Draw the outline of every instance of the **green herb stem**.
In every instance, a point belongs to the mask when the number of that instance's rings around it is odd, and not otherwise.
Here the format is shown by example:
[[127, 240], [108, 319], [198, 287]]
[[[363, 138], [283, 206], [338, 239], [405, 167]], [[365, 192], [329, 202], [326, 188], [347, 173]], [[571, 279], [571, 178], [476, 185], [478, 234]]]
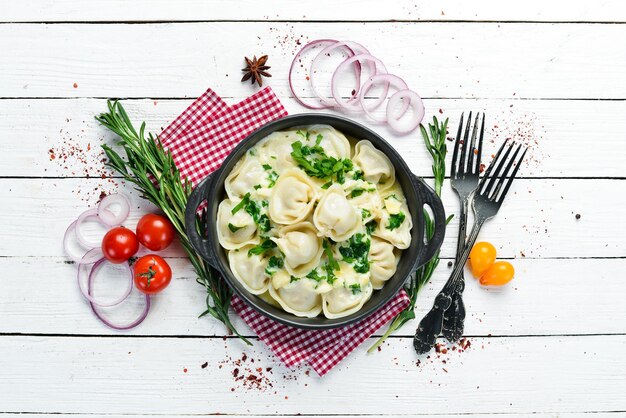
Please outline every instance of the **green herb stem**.
[[[408, 306], [394, 318], [386, 331], [374, 344], [367, 352], [370, 353], [377, 349], [389, 336], [399, 329], [407, 322], [415, 318], [415, 313], [414, 311], [418, 293], [423, 286], [428, 283], [439, 263], [439, 250], [428, 262], [418, 269], [405, 285], [405, 289], [408, 295], [410, 302]], [[433, 159], [432, 170], [434, 177], [434, 187], [436, 195], [441, 196], [441, 191], [445, 176], [446, 169], [445, 158], [447, 152], [446, 141], [448, 119], [441, 123], [433, 116], [433, 124], [429, 124], [428, 132], [423, 125], [419, 125], [426, 148]], [[424, 210], [425, 229], [426, 237], [430, 240], [434, 233], [434, 223], [428, 212]], [[446, 225], [453, 218], [450, 215], [446, 221]]]
[[[185, 208], [192, 189], [191, 183], [185, 178], [183, 179], [173, 160], [171, 153], [164, 149], [158, 137], [151, 134], [145, 135], [145, 123], [142, 124], [138, 134], [122, 105], [116, 101], [112, 102], [108, 101], [108, 112], [96, 116], [96, 120], [121, 138], [119, 144], [126, 154], [126, 161], [115, 151], [107, 145], [102, 146], [108, 160], [107, 165], [122, 175], [125, 180], [134, 184], [141, 196], [161, 209], [177, 231], [182, 245], [198, 276], [196, 281], [204, 287], [207, 293], [206, 302], [207, 308], [200, 316], [210, 315], [222, 322], [230, 332], [235, 334], [250, 346], [251, 342], [238, 332], [231, 322], [229, 316], [229, 308], [232, 295], [230, 288], [219, 276], [194, 250], [185, 231]], [[201, 234], [205, 234], [206, 218], [206, 211], [196, 218], [196, 226]]]

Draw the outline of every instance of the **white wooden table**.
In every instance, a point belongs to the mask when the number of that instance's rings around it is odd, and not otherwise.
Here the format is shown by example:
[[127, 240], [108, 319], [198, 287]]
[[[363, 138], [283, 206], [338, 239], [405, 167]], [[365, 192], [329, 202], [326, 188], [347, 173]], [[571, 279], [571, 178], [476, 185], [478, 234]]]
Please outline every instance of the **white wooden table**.
[[[500, 414], [575, 415], [585, 413], [626, 413], [626, 220], [626, 7], [622, 1], [542, 2], [393, 1], [228, 1], [39, 1], [4, 2], [0, 7], [0, 353], [0, 416], [17, 414], [99, 416], [229, 414], [233, 415]], [[135, 121], [145, 120], [156, 133], [210, 85], [232, 104], [256, 90], [239, 82], [243, 55], [269, 53], [273, 77], [268, 81], [291, 114], [303, 111], [289, 95], [285, 74], [299, 42], [319, 38], [353, 39], [364, 44], [424, 97], [429, 117], [441, 111], [455, 122], [463, 110], [484, 109], [489, 116], [488, 137], [499, 142], [509, 136], [537, 143], [499, 216], [485, 226], [481, 236], [497, 245], [500, 258], [512, 259], [517, 271], [515, 282], [500, 291], [485, 291], [469, 280], [466, 292], [467, 313], [466, 332], [471, 348], [417, 358], [410, 343], [416, 323], [409, 323], [376, 353], [366, 355], [367, 343], [323, 379], [304, 368], [288, 371], [256, 340], [252, 349], [225, 335], [222, 325], [208, 318], [198, 319], [205, 297], [179, 247], [167, 251], [176, 276], [170, 288], [157, 298], [147, 321], [132, 332], [113, 332], [96, 321], [75, 287], [75, 266], [67, 264], [60, 241], [68, 222], [97, 201], [101, 191], [129, 192], [137, 205], [130, 223], [151, 208], [120, 180], [104, 178], [99, 145], [115, 141], [92, 118], [105, 109], [105, 98], [120, 98]], [[446, 264], [453, 256], [457, 224], [452, 221], [442, 253], [445, 259], [418, 301], [417, 316], [422, 317], [450, 271]], [[398, 139], [375, 125], [401, 151], [416, 174], [430, 177], [430, 161], [417, 135]], [[457, 201], [446, 183], [443, 198], [449, 211], [457, 211]], [[244, 376], [264, 376], [258, 386], [233, 378], [235, 368]], [[250, 335], [242, 322], [235, 324]]]

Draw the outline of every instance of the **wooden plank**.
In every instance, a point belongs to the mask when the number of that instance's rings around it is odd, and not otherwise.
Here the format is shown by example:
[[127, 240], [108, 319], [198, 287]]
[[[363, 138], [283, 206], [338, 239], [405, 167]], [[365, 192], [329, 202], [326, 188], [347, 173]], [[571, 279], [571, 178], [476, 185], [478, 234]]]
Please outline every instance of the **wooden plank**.
[[244, 55], [269, 53], [273, 76], [268, 82], [282, 98], [288, 96], [287, 70], [295, 53], [306, 40], [322, 38], [354, 38], [368, 47], [372, 53], [382, 59], [390, 71], [402, 77], [424, 97], [449, 98], [511, 98], [561, 98], [622, 99], [626, 97], [626, 85], [621, 81], [626, 68], [626, 49], [612, 47], [617, 39], [622, 39], [626, 33], [626, 25], [566, 24], [426, 23], [371, 23], [364, 32], [362, 23], [263, 23], [209, 23], [124, 25], [108, 24], [5, 24], [0, 26], [0, 80], [3, 97], [194, 97], [208, 85], [236, 96], [249, 95], [250, 87], [239, 82]]
[[[140, 339], [96, 338], [6, 337], [0, 338], [0, 391], [3, 395], [1, 405], [2, 411], [110, 414], [329, 414], [403, 414], [506, 413], [613, 411], [625, 411], [626, 367], [626, 335], [608, 337], [472, 338], [470, 347], [462, 352], [452, 350], [439, 356], [421, 357], [419, 367], [410, 339], [394, 339], [380, 351], [368, 356], [361, 347], [341, 365], [320, 380], [305, 368], [288, 371], [262, 347], [244, 348], [235, 340], [162, 338]], [[243, 379], [237, 382], [233, 377], [235, 368]], [[262, 380], [251, 385], [250, 374]]]
[[[626, 318], [626, 289], [623, 285], [623, 275], [618, 273], [626, 268], [626, 259], [517, 259], [512, 261], [516, 269], [516, 279], [508, 286], [498, 290], [480, 288], [468, 272], [465, 299], [468, 313], [465, 330], [466, 335], [477, 336], [498, 335], [611, 334], [626, 333], [626, 324], [622, 321], [607, 321], [606, 318]], [[150, 316], [141, 326], [127, 333], [110, 330], [95, 319], [90, 309], [79, 293], [76, 284], [76, 266], [66, 264], [62, 258], [9, 257], [0, 259], [0, 269], [3, 273], [2, 288], [0, 295], [0, 333], [40, 334], [119, 335], [224, 336], [226, 331], [218, 322], [210, 318], [196, 318], [205, 308], [205, 294], [203, 288], [195, 283], [195, 276], [189, 263], [184, 259], [167, 259], [174, 271], [174, 280], [165, 292], [154, 298]], [[419, 319], [429, 310], [435, 297], [451, 271], [444, 259], [430, 283], [420, 292], [417, 303], [416, 315]], [[120, 278], [105, 271], [98, 279], [96, 291], [105, 300], [124, 287]], [[138, 296], [133, 296], [126, 304], [107, 312], [114, 319], [123, 323], [135, 316], [144, 304]], [[397, 335], [412, 336], [417, 324], [413, 322], [406, 325]], [[236, 327], [250, 335], [251, 331], [234, 315]]]
[[[616, 208], [624, 207], [626, 196], [623, 192], [626, 180], [594, 180], [560, 179], [550, 180], [518, 179], [515, 183], [497, 217], [484, 225], [480, 237], [495, 243], [502, 257], [526, 256], [534, 258], [571, 257], [625, 257], [626, 243], [622, 237], [626, 235], [626, 223], [616, 215]], [[101, 192], [124, 191], [131, 199], [134, 210], [125, 225], [132, 228], [143, 213], [153, 209], [128, 186], [120, 188], [110, 183], [108, 179], [71, 179], [0, 179], [0, 227], [4, 238], [0, 243], [0, 256], [64, 256], [61, 240], [66, 227], [83, 211], [98, 200]], [[448, 228], [448, 237], [442, 248], [443, 257], [452, 257], [455, 252], [457, 222], [453, 219]], [[446, 184], [443, 197], [448, 213], [456, 213], [458, 209], [457, 198]], [[166, 251], [166, 255], [180, 255], [176, 248]], [[581, 214], [581, 220], [575, 219], [575, 214]]]
[[595, 2], [582, 1], [570, 2], [565, 8], [563, 4], [533, 0], [520, 4], [507, 4], [494, 0], [469, 3], [459, 0], [444, 0], [436, 2], [403, 0], [382, 4], [376, 0], [334, 2], [330, 0], [293, 2], [286, 0], [275, 0], [268, 4], [246, 0], [235, 2], [223, 0], [185, 0], [174, 3], [163, 0], [151, 1], [125, 1], [119, 0], [90, 2], [89, 6], [69, 0], [29, 0], [15, 3], [2, 12], [1, 21], [19, 22], [96, 21], [150, 21], [245, 20], [334, 20], [357, 21], [402, 20], [438, 20], [449, 21], [460, 20], [479, 21], [483, 20], [498, 21], [590, 21], [608, 22], [626, 21], [623, 3], [616, 0], [606, 0]]
[[[433, 115], [450, 118], [450, 134], [455, 135], [461, 112], [483, 110], [487, 112], [485, 155], [490, 156], [505, 138], [514, 138], [532, 146], [526, 163], [519, 173], [520, 177], [615, 177], [624, 176], [623, 162], [626, 158], [626, 121], [623, 117], [626, 112], [626, 101], [601, 101], [505, 100], [429, 99], [425, 101], [428, 110], [426, 121]], [[56, 100], [10, 99], [0, 101], [0, 144], [3, 154], [0, 164], [0, 176], [35, 176], [50, 177], [85, 176], [99, 177], [105, 172], [100, 143], [114, 144], [117, 140], [93, 120], [94, 115], [106, 110], [104, 99], [72, 99]], [[147, 121], [148, 130], [157, 133], [187, 107], [191, 100], [156, 100], [142, 99], [122, 102], [135, 122]], [[350, 115], [355, 121], [366, 124], [389, 140], [405, 159], [415, 173], [424, 176], [431, 176], [431, 158], [423, 147], [420, 133], [414, 133], [407, 137], [399, 137], [385, 127], [374, 124], [363, 116]], [[304, 110], [291, 99], [285, 97], [282, 101], [291, 115]], [[227, 98], [229, 103], [240, 101], [242, 97]], [[448, 165], [452, 154], [452, 142], [449, 146]]]

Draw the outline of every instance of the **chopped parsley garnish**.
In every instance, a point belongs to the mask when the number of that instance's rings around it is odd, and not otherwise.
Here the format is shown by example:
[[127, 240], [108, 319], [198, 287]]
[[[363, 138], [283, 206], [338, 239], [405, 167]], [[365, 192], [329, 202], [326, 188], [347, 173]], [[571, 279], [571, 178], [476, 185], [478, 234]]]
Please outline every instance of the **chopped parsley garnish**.
[[313, 280], [319, 283], [320, 282], [326, 279], [326, 277], [322, 276], [315, 270], [315, 269], [311, 271], [306, 275], [306, 278]]
[[265, 239], [262, 243], [252, 248], [248, 251], [248, 256], [256, 255], [260, 255], [278, 246], [275, 243], [269, 239]]
[[243, 228], [243, 226], [236, 226], [231, 223], [228, 223], [228, 227], [231, 232], [234, 233]]
[[398, 228], [404, 222], [406, 215], [402, 212], [397, 213], [399, 214], [394, 214], [389, 216], [389, 222], [387, 226], [386, 227], [387, 229], [392, 230]]
[[261, 187], [261, 185], [259, 184], [255, 185], [252, 187], [256, 190], [260, 189]]
[[309, 176], [324, 179], [331, 179], [335, 177], [338, 183], [343, 184], [345, 180], [345, 172], [351, 171], [353, 167], [353, 162], [349, 159], [338, 159], [326, 155], [323, 148], [317, 144], [312, 147], [304, 145], [299, 140], [291, 144], [292, 148], [291, 155], [300, 168], [302, 168]]
[[370, 235], [372, 234], [377, 227], [378, 225], [376, 221], [374, 220], [372, 220], [365, 224], [366, 228], [366, 232]]
[[371, 193], [371, 192], [375, 192], [377, 190], [374, 188], [367, 188], [357, 187], [353, 189], [350, 194], [350, 198], [354, 198], [359, 196], [366, 192]]
[[268, 182], [269, 180], [268, 188], [270, 188], [274, 187], [278, 178], [278, 173], [274, 171], [271, 171], [268, 175]]
[[363, 171], [359, 170], [355, 171], [354, 170], [353, 176], [353, 180], [362, 180], [364, 175]]
[[268, 276], [272, 276], [276, 271], [284, 266], [284, 262], [283, 258], [275, 256], [273, 256], [269, 259], [267, 267], [265, 268], [265, 272]]
[[351, 285], [350, 284], [349, 288], [352, 292], [353, 295], [355, 295], [361, 292], [362, 291], [361, 287], [359, 283], [355, 283]]
[[249, 154], [253, 156], [254, 156], [258, 155], [256, 154], [256, 150], [253, 148], [249, 150]]
[[249, 203], [250, 199], [250, 193], [246, 193], [243, 198], [236, 206], [232, 208], [231, 212], [233, 215], [235, 214], [241, 209]]
[[327, 189], [332, 185], [332, 181], [333, 180], [329, 181], [321, 186], [322, 189]]
[[352, 190], [350, 194], [350, 197], [353, 198], [357, 197], [363, 194], [366, 190], [366, 189], [358, 187]]
[[326, 255], [328, 259], [328, 264], [332, 270], [339, 270], [339, 265], [337, 261], [335, 258], [329, 243], [327, 239], [323, 241], [323, 246], [324, 252]]
[[366, 219], [371, 216], [371, 212], [367, 209], [363, 208], [361, 210], [362, 214], [362, 218], [363, 220]]
[[264, 170], [271, 170], [272, 168], [272, 166], [268, 164], [263, 164], [262, 166]]
[[296, 282], [297, 281], [301, 279], [297, 277], [296, 277], [292, 275], [291, 277], [290, 275], [290, 283]]
[[358, 273], [366, 273], [370, 270], [368, 257], [371, 241], [363, 233], [357, 233], [350, 238], [348, 242], [348, 246], [339, 247], [339, 251], [342, 256], [344, 261], [353, 265], [354, 270]]
[[[262, 232], [266, 232], [271, 229], [270, 220], [266, 214], [261, 214], [261, 210], [258, 204], [254, 201], [250, 199], [250, 193], [246, 193], [242, 201], [237, 204], [231, 211], [233, 215], [243, 208], [252, 217], [254, 221], [259, 227]], [[237, 231], [232, 229], [229, 224], [230, 232], [235, 232]], [[266, 206], [263, 202], [267, 202], [262, 200], [261, 205]]]

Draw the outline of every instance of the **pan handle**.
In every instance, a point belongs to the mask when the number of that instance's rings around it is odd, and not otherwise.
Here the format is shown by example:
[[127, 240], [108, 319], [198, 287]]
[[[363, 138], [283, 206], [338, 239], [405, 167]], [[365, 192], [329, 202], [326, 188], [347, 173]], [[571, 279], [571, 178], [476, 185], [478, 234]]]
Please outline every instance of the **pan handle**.
[[[440, 197], [436, 195], [435, 191], [420, 178], [412, 174], [414, 185], [421, 199], [422, 203], [429, 206], [434, 216], [434, 232], [432, 237], [426, 241], [418, 257], [418, 267], [422, 266], [433, 257], [440, 248], [445, 238], [446, 222], [446, 214]], [[425, 224], [425, 220], [423, 214], [420, 218], [422, 222], [422, 229], [426, 235]]]
[[211, 175], [209, 175], [198, 184], [189, 196], [185, 212], [185, 226], [186, 232], [192, 246], [200, 256], [206, 260], [210, 265], [215, 266], [215, 260], [213, 256], [211, 246], [209, 240], [199, 234], [196, 224], [196, 216], [197, 210], [201, 202], [206, 199], [207, 193], [211, 185]]

